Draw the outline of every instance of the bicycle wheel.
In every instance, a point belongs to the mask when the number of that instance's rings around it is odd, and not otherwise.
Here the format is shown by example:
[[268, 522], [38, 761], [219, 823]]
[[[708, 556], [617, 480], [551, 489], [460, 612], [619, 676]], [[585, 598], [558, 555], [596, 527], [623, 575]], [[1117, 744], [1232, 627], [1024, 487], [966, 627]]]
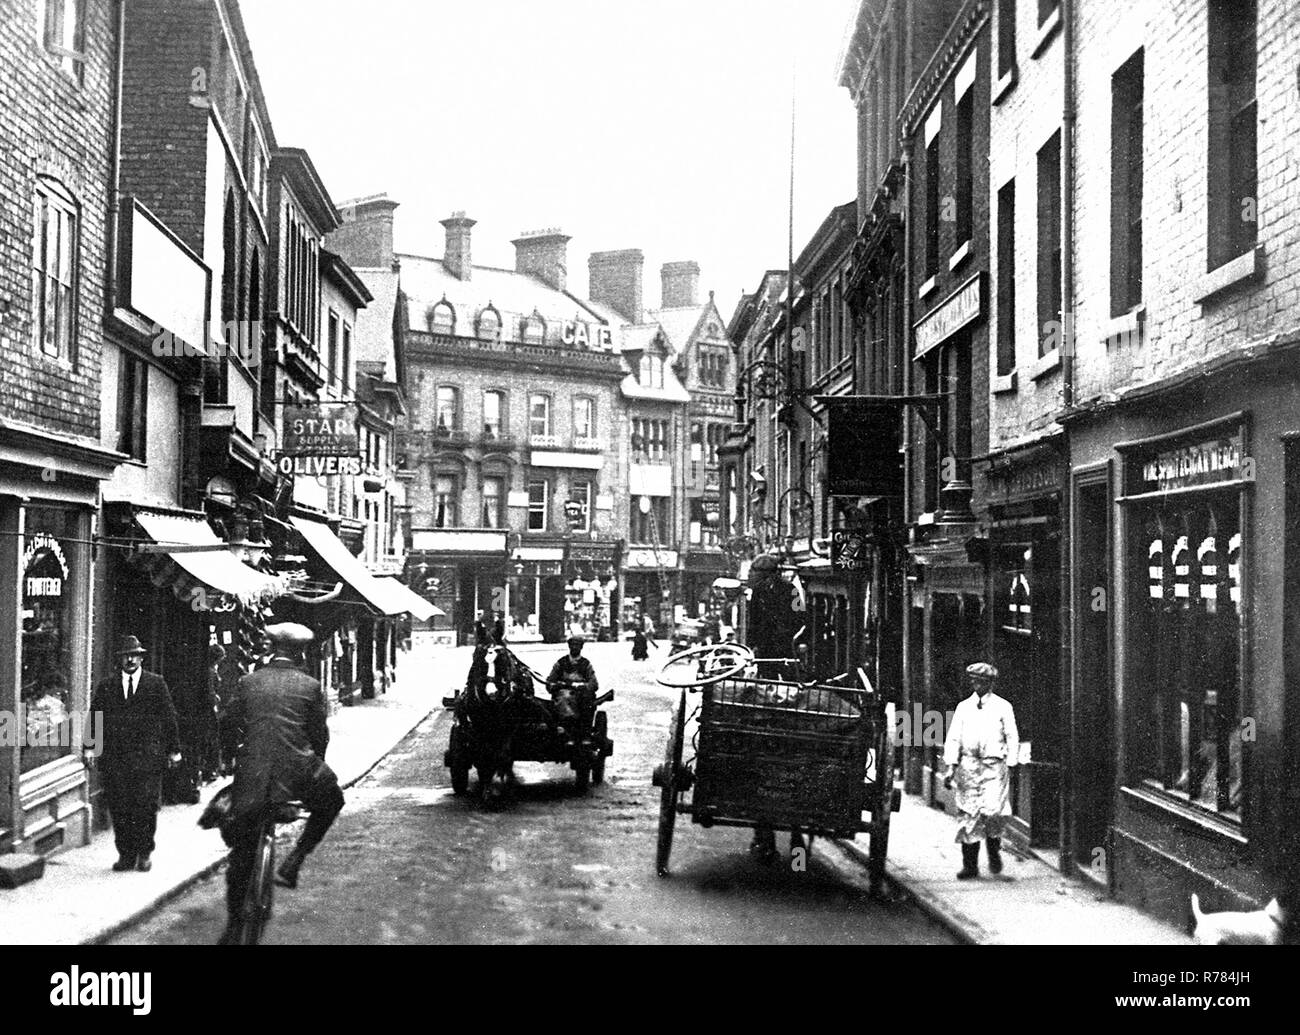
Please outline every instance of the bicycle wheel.
[[243, 906], [243, 924], [241, 944], [257, 945], [271, 913], [274, 879], [275, 829], [272, 822], [266, 821], [259, 833], [257, 852]]

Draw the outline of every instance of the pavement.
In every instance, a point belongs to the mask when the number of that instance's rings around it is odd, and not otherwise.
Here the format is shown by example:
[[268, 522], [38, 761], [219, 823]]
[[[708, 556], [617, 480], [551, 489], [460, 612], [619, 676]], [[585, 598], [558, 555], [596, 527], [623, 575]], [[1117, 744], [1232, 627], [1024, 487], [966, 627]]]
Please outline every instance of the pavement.
[[[159, 810], [153, 868], [149, 873], [111, 871], [117, 855], [110, 830], [97, 830], [90, 845], [66, 850], [47, 859], [43, 878], [18, 888], [0, 891], [0, 945], [76, 945], [101, 943], [221, 867], [227, 851], [218, 831], [201, 829], [196, 823], [208, 801], [229, 781], [219, 780], [202, 788], [199, 804], [166, 806]], [[331, 733], [327, 759], [345, 789], [358, 782], [437, 707], [456, 679], [440, 677], [435, 654], [446, 649], [417, 648], [399, 660], [396, 682], [383, 696], [339, 708], [328, 720]]]
[[[997, 878], [987, 873], [983, 850], [979, 880], [957, 881], [961, 850], [955, 842], [956, 818], [907, 794], [891, 822], [887, 875], [891, 893], [910, 898], [929, 916], [968, 944], [1058, 944], [1167, 945], [1191, 943], [1186, 932], [1109, 898], [1103, 886], [1066, 877], [1048, 861], [1004, 843], [1005, 872]], [[226, 856], [220, 834], [196, 826], [204, 807], [225, 781], [203, 787], [199, 804], [167, 806], [160, 810], [153, 869], [148, 873], [113, 873], [116, 854], [111, 833], [99, 830], [89, 846], [64, 851], [47, 859], [44, 878], [14, 890], [0, 890], [0, 944], [77, 945], [103, 943], [219, 868]], [[398, 679], [386, 695], [339, 709], [330, 719], [331, 738], [328, 759], [345, 789], [358, 782], [435, 709], [463, 667], [462, 651], [419, 646], [398, 664]], [[866, 869], [869, 838], [864, 834], [853, 840], [836, 841], [828, 853], [837, 867]]]
[[[962, 864], [960, 847], [955, 841], [957, 818], [926, 803], [920, 796], [904, 795], [901, 808], [891, 819], [886, 874], [894, 892], [912, 898], [921, 910], [967, 944], [1036, 945], [1063, 944], [1094, 945], [1163, 945], [1192, 944], [1187, 932], [1109, 897], [1104, 886], [1090, 880], [1067, 878], [1049, 859], [1019, 849], [1008, 839], [1003, 840], [1004, 873], [995, 877], [987, 871], [986, 848], [981, 846], [979, 879], [959, 881], [955, 877]], [[856, 839], [835, 842], [848, 860], [865, 867], [868, 859], [869, 836], [861, 833]]]

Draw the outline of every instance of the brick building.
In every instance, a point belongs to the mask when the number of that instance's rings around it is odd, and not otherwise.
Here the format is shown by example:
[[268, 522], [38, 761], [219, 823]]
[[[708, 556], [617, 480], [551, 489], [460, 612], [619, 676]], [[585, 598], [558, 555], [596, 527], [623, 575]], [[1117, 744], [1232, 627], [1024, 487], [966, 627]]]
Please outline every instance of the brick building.
[[[464, 641], [482, 614], [501, 611], [509, 639], [560, 640], [574, 623], [596, 634], [617, 622], [618, 581], [628, 510], [619, 387], [625, 373], [608, 318], [567, 291], [567, 236], [555, 230], [526, 234], [515, 241], [516, 269], [508, 270], [475, 265], [471, 257], [473, 220], [459, 212], [443, 222], [447, 241], [442, 260], [414, 255], [394, 255], [400, 274], [396, 316], [408, 371], [409, 414], [399, 438], [411, 525], [411, 563], [446, 616], [434, 621]], [[392, 211], [359, 210], [357, 221], [389, 222]], [[354, 229], [355, 236], [389, 241], [381, 229]]]
[[1060, 809], [1063, 717], [1060, 706], [1062, 652], [1061, 597], [1065, 574], [1063, 502], [1065, 444], [1063, 430], [1056, 420], [1062, 405], [1062, 150], [1065, 50], [1059, 6], [1003, 0], [992, 11], [988, 196], [990, 263], [989, 338], [988, 455], [983, 463], [988, 509], [988, 658], [1000, 669], [999, 692], [1013, 702], [1022, 739], [1029, 744], [1033, 762], [1018, 769], [1012, 797], [1014, 825], [1036, 845], [1057, 848], [1061, 838]]
[[[912, 342], [907, 394], [926, 398], [906, 411], [904, 442], [908, 463], [910, 596], [905, 651], [907, 700], [941, 712], [953, 709], [962, 695], [962, 670], [985, 650], [987, 581], [981, 550], [987, 514], [983, 474], [973, 460], [987, 453], [988, 340], [988, 139], [990, 88], [989, 4], [983, 0], [968, 0], [956, 14], [904, 104], [898, 121], [908, 170], [907, 222], [911, 263], [907, 288]], [[921, 790], [939, 793], [933, 774], [940, 764], [934, 746], [921, 747]]]
[[67, 743], [70, 713], [85, 711], [92, 682], [92, 535], [101, 486], [125, 456], [101, 441], [100, 390], [109, 251], [119, 5], [102, 0], [74, 5], [6, 0], [0, 6], [0, 51], [6, 72], [5, 147], [0, 150], [0, 346], [4, 358], [0, 389], [0, 653], [0, 708], [11, 714], [26, 709], [21, 727], [37, 736], [26, 746], [0, 745], [0, 849], [45, 852], [86, 843], [90, 833], [89, 787], [78, 744]]
[[1073, 856], [1104, 867], [1117, 895], [1175, 920], [1184, 917], [1188, 893], [1198, 891], [1209, 908], [1239, 908], [1300, 887], [1296, 855], [1299, 713], [1296, 708], [1300, 448], [1297, 301], [1300, 275], [1290, 242], [1296, 231], [1294, 140], [1298, 126], [1293, 55], [1300, 33], [1300, 10], [1286, 2], [1141, 4], [1124, 7], [1089, 1], [1064, 5], [1068, 103], [1077, 120], [1073, 145], [1066, 306], [1074, 314], [1073, 353], [1063, 357], [1070, 477], [1072, 598], [1071, 667]]

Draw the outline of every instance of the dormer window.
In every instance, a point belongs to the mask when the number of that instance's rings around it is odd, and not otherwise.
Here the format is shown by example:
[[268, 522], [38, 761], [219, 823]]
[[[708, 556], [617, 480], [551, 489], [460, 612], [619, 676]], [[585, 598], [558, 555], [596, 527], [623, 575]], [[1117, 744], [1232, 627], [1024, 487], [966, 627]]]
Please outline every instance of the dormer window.
[[500, 312], [490, 303], [487, 307], [480, 311], [476, 323], [476, 333], [479, 340], [494, 341], [500, 339], [502, 323]]
[[641, 358], [638, 379], [643, 387], [664, 388], [664, 356], [646, 353]]
[[524, 318], [521, 327], [521, 338], [525, 344], [540, 345], [544, 343], [546, 332], [546, 324], [539, 312], [535, 311], [531, 316]]
[[430, 310], [428, 316], [429, 330], [436, 334], [455, 334], [456, 317], [454, 309], [445, 297]]

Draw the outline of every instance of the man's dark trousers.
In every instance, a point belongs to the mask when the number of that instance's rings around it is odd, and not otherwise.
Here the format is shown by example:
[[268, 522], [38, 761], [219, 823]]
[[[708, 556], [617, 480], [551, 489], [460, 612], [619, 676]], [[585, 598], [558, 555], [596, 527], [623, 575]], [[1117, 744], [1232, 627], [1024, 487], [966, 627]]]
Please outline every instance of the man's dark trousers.
[[129, 859], [154, 852], [155, 838], [162, 779], [162, 771], [138, 771], [119, 764], [104, 767], [103, 773], [106, 798], [113, 828], [116, 847], [120, 856]]

